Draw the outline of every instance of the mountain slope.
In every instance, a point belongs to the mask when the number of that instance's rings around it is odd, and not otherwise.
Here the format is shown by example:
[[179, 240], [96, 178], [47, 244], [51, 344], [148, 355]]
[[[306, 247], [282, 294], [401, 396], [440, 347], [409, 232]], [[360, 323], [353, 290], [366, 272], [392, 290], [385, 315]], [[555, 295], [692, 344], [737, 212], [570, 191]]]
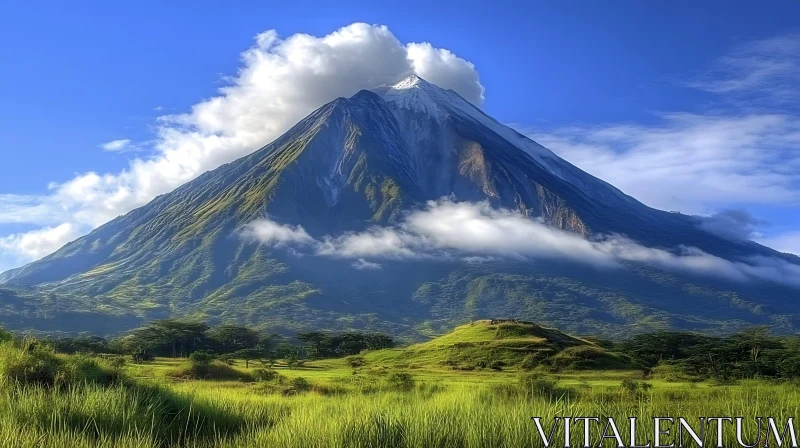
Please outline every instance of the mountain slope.
[[[408, 210], [447, 195], [461, 201], [488, 201], [492, 206], [516, 210], [558, 228], [581, 235], [622, 234], [644, 245], [671, 248], [688, 245], [720, 257], [757, 256], [786, 257], [755, 243], [730, 241], [699, 229], [692, 217], [652, 209], [560, 159], [545, 148], [493, 120], [458, 95], [413, 76], [396, 84], [338, 99], [318, 109], [272, 143], [250, 155], [211, 171], [138, 209], [108, 223], [41, 260], [0, 275], [0, 283], [31, 290], [32, 297], [55, 297], [37, 305], [43, 318], [53, 320], [47, 327], [60, 328], [64, 312], [104, 313], [126, 321], [174, 316], [187, 316], [284, 328], [372, 328], [411, 334], [447, 326], [501, 309], [516, 317], [557, 324], [569, 330], [609, 330], [613, 325], [629, 331], [666, 325], [687, 328], [733, 328], [749, 323], [778, 322], [787, 332], [794, 328], [793, 290], [775, 285], [736, 284], [682, 277], [635, 265], [610, 277], [588, 268], [555, 262], [545, 264], [518, 260], [476, 265], [460, 261], [437, 262], [391, 261], [379, 273], [354, 270], [350, 261], [297, 256], [284, 249], [255, 244], [239, 235], [240, 228], [262, 217], [302, 227], [313, 237], [365, 230], [371, 226], [397, 224]], [[578, 313], [568, 322], [546, 310], [554, 303]], [[3, 319], [15, 319], [12, 308]]]

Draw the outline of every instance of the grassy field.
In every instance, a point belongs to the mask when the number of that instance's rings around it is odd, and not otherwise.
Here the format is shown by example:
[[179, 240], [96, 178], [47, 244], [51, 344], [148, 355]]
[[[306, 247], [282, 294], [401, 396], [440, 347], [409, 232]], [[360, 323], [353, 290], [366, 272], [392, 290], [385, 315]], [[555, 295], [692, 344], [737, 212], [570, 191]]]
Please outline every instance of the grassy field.
[[[598, 446], [608, 419], [613, 418], [624, 441], [629, 442], [628, 417], [635, 416], [645, 423], [637, 429], [637, 443], [655, 442], [652, 417], [682, 417], [699, 430], [699, 417], [744, 416], [744, 441], [752, 445], [760, 436], [754, 417], [774, 417], [780, 425], [799, 415], [800, 390], [794, 382], [762, 379], [733, 382], [694, 381], [678, 371], [658, 367], [648, 377], [632, 358], [554, 329], [521, 322], [474, 321], [440, 337], [404, 348], [375, 350], [344, 358], [301, 362], [279, 362], [268, 368], [259, 362], [227, 361], [193, 353], [192, 359], [158, 358], [138, 365], [131, 358], [56, 354], [51, 346], [7, 334], [0, 344], [0, 447], [365, 447], [533, 447], [544, 446], [531, 417], [540, 417], [548, 433], [554, 417], [601, 417], [592, 432], [592, 446]], [[731, 423], [723, 429], [724, 446], [737, 446], [735, 428]], [[582, 446], [583, 426], [577, 423], [571, 432], [572, 446]], [[705, 432], [706, 446], [716, 446], [716, 428], [711, 424]], [[564, 427], [556, 425], [555, 440], [563, 447]], [[662, 438], [662, 446], [674, 442], [675, 426], [671, 437]], [[617, 446], [609, 438], [601, 446]], [[759, 446], [764, 446], [765, 426]]]
[[[591, 371], [533, 376], [514, 370], [457, 371], [440, 368], [402, 369], [368, 364], [355, 370], [343, 359], [311, 362], [291, 370], [278, 363], [279, 380], [257, 382], [174, 379], [187, 361], [158, 358], [155, 362], [121, 367], [125, 380], [106, 384], [80, 384], [45, 386], [8, 382], [1, 384], [0, 407], [0, 447], [166, 447], [170, 446], [271, 447], [526, 447], [542, 445], [530, 417], [539, 416], [549, 425], [553, 416], [609, 416], [624, 424], [631, 414], [646, 420], [654, 416], [679, 416], [694, 420], [698, 416], [740, 415], [744, 417], [767, 416], [783, 419], [799, 416], [800, 390], [792, 384], [746, 381], [727, 385], [643, 380], [640, 371]], [[259, 366], [236, 361], [231, 368], [246, 378], [257, 376]], [[748, 419], [745, 432], [747, 441], [755, 441], [756, 426]], [[653, 440], [652, 426], [644, 426], [636, 438]], [[725, 443], [733, 443], [734, 431], [729, 425]], [[620, 385], [626, 380], [635, 381], [639, 388], [626, 387]], [[572, 440], [577, 444], [582, 432], [574, 431]], [[627, 428], [621, 424], [622, 436], [627, 439]]]

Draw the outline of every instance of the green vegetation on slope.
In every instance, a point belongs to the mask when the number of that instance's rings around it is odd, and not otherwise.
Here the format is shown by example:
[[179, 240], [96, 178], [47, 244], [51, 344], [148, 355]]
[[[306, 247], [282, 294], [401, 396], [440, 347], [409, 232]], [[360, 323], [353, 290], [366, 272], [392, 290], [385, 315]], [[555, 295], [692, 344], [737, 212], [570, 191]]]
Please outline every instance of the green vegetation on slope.
[[[116, 329], [130, 329], [152, 319], [189, 317], [215, 323], [238, 323], [286, 333], [319, 329], [342, 331], [379, 331], [417, 340], [484, 316], [516, 316], [580, 334], [632, 334], [669, 328], [731, 333], [753, 324], [767, 324], [788, 335], [800, 326], [800, 315], [793, 306], [797, 291], [776, 285], [735, 283], [666, 273], [640, 265], [625, 266], [611, 272], [575, 264], [546, 261], [493, 260], [484, 264], [465, 260], [380, 260], [381, 269], [356, 270], [352, 260], [298, 255], [291, 250], [269, 247], [242, 238], [241, 228], [264, 216], [283, 224], [300, 225], [314, 237], [362, 231], [373, 225], [395, 225], [408, 211], [449, 194], [463, 200], [488, 200], [494, 205], [526, 212], [555, 226], [580, 233], [611, 230], [651, 246], [693, 245], [732, 259], [770, 251], [753, 244], [734, 243], [697, 230], [690, 218], [653, 210], [641, 205], [621, 207], [583, 195], [575, 186], [556, 177], [489, 130], [452, 116], [432, 132], [433, 142], [410, 141], [402, 129], [415, 124], [402, 122], [373, 94], [364, 91], [350, 99], [338, 99], [312, 113], [279, 139], [251, 154], [208, 173], [104, 225], [41, 260], [0, 275], [0, 323], [16, 329], [79, 331], [107, 334]], [[608, 185], [585, 179], [605, 192]]]
[[474, 370], [479, 368], [501, 370], [508, 367], [529, 370], [540, 366], [555, 370], [576, 369], [630, 368], [634, 365], [629, 359], [607, 351], [591, 342], [568, 335], [555, 329], [543, 327], [533, 323], [514, 320], [478, 320], [458, 327], [451, 332], [427, 342], [416, 344], [404, 349], [382, 350], [367, 353], [364, 357], [366, 362], [373, 364], [386, 364], [416, 368], [425, 367], [451, 368], [455, 370]]

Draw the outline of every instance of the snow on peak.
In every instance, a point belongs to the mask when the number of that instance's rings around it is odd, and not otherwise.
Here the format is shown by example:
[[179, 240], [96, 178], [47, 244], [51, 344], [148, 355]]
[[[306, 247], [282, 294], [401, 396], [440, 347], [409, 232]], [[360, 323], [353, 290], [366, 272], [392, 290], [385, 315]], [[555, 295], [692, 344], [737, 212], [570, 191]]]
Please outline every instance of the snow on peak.
[[417, 75], [411, 75], [406, 78], [391, 86], [392, 89], [397, 90], [401, 90], [413, 88], [422, 88], [433, 87], [432, 85]]
[[549, 150], [489, 116], [452, 90], [446, 90], [428, 82], [416, 75], [412, 75], [392, 85], [384, 85], [371, 90], [400, 111], [407, 111], [429, 117], [439, 122], [443, 121], [446, 117], [454, 115], [466, 118], [489, 129], [523, 151], [542, 166], [558, 177], [575, 181], [574, 177], [576, 169], [558, 157]]
[[426, 81], [417, 75], [412, 75], [392, 85], [383, 85], [372, 90], [386, 101], [391, 103], [399, 108], [425, 114], [440, 121], [447, 113], [447, 106], [455, 106], [458, 100], [465, 101], [452, 91], [447, 91]]

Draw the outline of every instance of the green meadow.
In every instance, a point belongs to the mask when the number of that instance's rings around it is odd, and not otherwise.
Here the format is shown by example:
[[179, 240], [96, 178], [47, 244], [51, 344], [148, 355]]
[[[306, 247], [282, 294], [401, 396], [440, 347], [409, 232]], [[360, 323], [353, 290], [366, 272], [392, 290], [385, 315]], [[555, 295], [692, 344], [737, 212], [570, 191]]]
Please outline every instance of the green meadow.
[[[745, 416], [744, 440], [752, 444], [759, 435], [753, 418], [767, 415], [781, 421], [800, 415], [800, 390], [791, 378], [746, 379], [692, 378], [634, 367], [625, 356], [604, 351], [593, 343], [542, 327], [502, 328], [481, 324], [461, 327], [449, 335], [410, 347], [377, 350], [343, 358], [297, 361], [276, 360], [270, 363], [198, 356], [187, 358], [157, 358], [137, 363], [122, 357], [56, 354], [48, 345], [31, 339], [7, 340], [0, 345], [0, 447], [542, 447], [532, 416], [541, 417], [548, 431], [555, 416], [597, 416], [617, 420], [623, 440], [628, 440], [627, 418], [633, 415], [646, 422], [655, 417], [682, 417], [693, 423], [701, 416]], [[573, 360], [563, 368], [525, 366], [530, 354], [540, 350], [551, 351], [548, 360], [559, 356], [586, 356], [587, 346], [596, 369], [582, 367]], [[643, 425], [637, 432], [637, 442], [653, 441], [653, 425]], [[725, 446], [735, 446], [735, 430], [728, 424], [723, 433]], [[572, 431], [573, 446], [582, 446], [582, 430]], [[593, 446], [599, 446], [603, 424], [593, 431]], [[714, 428], [705, 435], [711, 447], [717, 439]], [[485, 362], [481, 356], [495, 356], [495, 364]], [[556, 440], [563, 436], [563, 428], [556, 427]], [[602, 446], [615, 446], [609, 439]]]

